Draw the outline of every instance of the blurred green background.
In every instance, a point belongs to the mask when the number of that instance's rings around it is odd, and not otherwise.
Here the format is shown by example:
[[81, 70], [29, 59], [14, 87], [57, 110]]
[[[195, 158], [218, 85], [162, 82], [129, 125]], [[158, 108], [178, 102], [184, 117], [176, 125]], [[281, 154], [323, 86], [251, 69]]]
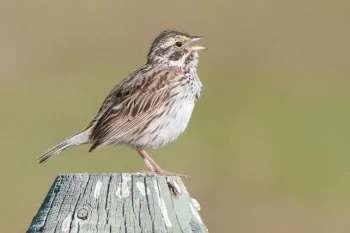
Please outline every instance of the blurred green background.
[[196, 106], [191, 122], [185, 133], [175, 142], [163, 148], [149, 152], [164, 169], [191, 175], [192, 179], [184, 181], [191, 194], [201, 205], [201, 214], [210, 232], [329, 233], [350, 232], [350, 64], [350, 2], [345, 0], [326, 1], [322, 0], [304, 1], [270, 0], [202, 1], [98, 1], [84, 0], [38, 1], [1, 1], [0, 2], [0, 51], [1, 155], [0, 159], [1, 201], [0, 223], [2, 232], [25, 232], [41, 204], [57, 174], [70, 173], [134, 172], [146, 167], [136, 152], [124, 147], [100, 149], [88, 154], [88, 146], [72, 148], [55, 157], [46, 164], [39, 165], [35, 159], [45, 150], [85, 127], [94, 116], [109, 91], [126, 75], [144, 64], [150, 44], [161, 30], [172, 28], [207, 37], [201, 44], [210, 48], [200, 54], [199, 74], [204, 86], [202, 97]]

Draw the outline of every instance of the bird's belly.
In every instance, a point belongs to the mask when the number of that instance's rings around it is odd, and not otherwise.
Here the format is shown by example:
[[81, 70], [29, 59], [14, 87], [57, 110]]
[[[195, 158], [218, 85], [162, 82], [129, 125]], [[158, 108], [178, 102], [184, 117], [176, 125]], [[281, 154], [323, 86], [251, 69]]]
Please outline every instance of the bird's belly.
[[142, 146], [144, 148], [150, 148], [154, 149], [165, 145], [173, 141], [178, 138], [180, 134], [184, 131], [187, 126], [191, 116], [194, 106], [194, 100], [192, 97], [191, 99], [183, 98], [182, 100], [180, 99], [176, 100], [167, 114], [166, 113], [159, 117], [154, 119], [149, 125], [138, 137], [136, 132], [134, 132], [134, 141], [128, 141], [129, 145], [134, 147], [138, 146]]

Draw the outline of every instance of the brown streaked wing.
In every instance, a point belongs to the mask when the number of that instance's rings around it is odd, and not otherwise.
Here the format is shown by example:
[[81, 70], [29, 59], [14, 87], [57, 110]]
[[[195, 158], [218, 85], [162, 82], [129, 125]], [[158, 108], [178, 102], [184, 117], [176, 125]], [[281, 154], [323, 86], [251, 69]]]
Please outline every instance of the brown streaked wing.
[[131, 83], [135, 82], [132, 80], [137, 80], [139, 76], [144, 74], [148, 72], [153, 67], [146, 65], [142, 67], [137, 71], [130, 74], [121, 81], [118, 85], [113, 88], [105, 99], [100, 108], [97, 114], [93, 120], [91, 122], [88, 127], [88, 128], [96, 124], [96, 123], [105, 113], [107, 111], [111, 108], [112, 105], [115, 106], [124, 101], [130, 94], [129, 90], [130, 88], [130, 83]]
[[161, 107], [164, 106], [164, 111], [168, 109], [165, 107], [170, 98], [171, 89], [180, 83], [181, 78], [184, 74], [181, 70], [173, 69], [163, 69], [161, 70], [151, 70], [136, 77], [130, 81], [120, 86], [119, 90], [123, 93], [128, 93], [128, 95], [112, 104], [109, 109], [105, 111], [103, 115], [99, 118], [90, 135], [91, 139], [95, 141], [95, 144], [91, 147], [90, 151], [107, 143], [116, 140], [132, 130], [142, 126], [150, 121], [159, 114], [162, 114]]

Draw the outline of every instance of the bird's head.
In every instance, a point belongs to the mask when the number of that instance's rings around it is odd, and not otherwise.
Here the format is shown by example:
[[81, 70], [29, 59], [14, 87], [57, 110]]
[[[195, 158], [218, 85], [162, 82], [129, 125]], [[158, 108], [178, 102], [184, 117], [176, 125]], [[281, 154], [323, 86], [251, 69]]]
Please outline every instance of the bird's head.
[[157, 63], [168, 66], [173, 67], [183, 68], [187, 66], [196, 66], [197, 62], [198, 53], [196, 52], [206, 49], [205, 47], [192, 44], [203, 37], [197, 36], [192, 36], [187, 33], [181, 32], [174, 30], [165, 30], [154, 40], [151, 46], [150, 50], [148, 54], [148, 63]]

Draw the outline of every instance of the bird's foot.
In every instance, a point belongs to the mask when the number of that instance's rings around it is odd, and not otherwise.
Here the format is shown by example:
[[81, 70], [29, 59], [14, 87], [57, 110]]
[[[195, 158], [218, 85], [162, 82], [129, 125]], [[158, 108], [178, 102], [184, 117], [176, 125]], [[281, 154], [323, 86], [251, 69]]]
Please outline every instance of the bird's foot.
[[174, 173], [170, 172], [160, 169], [158, 170], [157, 171], [156, 169], [155, 174], [162, 176], [177, 176], [185, 178], [190, 178], [190, 176], [188, 175], [178, 173]]
[[148, 171], [142, 170], [138, 172], [145, 174], [150, 174], [162, 176], [177, 176], [185, 178], [192, 178], [188, 175], [178, 173], [174, 173], [166, 171], [161, 169], [156, 169], [158, 170], [152, 170]]
[[147, 167], [148, 167], [149, 171], [145, 172], [146, 171], [141, 171], [142, 173], [147, 174], [153, 174], [163, 176], [177, 176], [186, 178], [190, 178], [190, 176], [182, 174], [168, 172], [161, 169], [159, 165], [153, 160], [141, 146], [137, 146], [137, 150], [142, 158], [145, 162]]

